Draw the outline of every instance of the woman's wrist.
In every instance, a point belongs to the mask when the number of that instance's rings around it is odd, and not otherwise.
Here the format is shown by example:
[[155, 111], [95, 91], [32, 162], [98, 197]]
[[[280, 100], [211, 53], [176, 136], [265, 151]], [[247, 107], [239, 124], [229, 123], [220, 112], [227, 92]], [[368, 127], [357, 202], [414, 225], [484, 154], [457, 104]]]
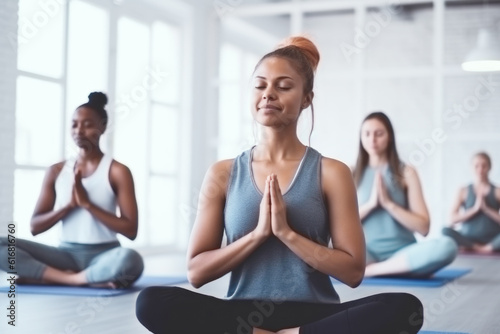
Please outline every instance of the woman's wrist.
[[62, 211], [66, 213], [71, 211], [77, 206], [73, 203], [68, 203], [66, 206], [62, 207]]
[[478, 212], [482, 211], [483, 212], [486, 214], [491, 212], [493, 210], [485, 204], [483, 205], [479, 208]]
[[90, 211], [92, 208], [92, 203], [89, 201], [85, 202], [84, 202], [80, 204], [80, 207], [88, 211]]
[[296, 233], [290, 228], [286, 229], [283, 230], [278, 233], [275, 234], [275, 236], [284, 243], [293, 242], [294, 239], [296, 235]]
[[387, 201], [382, 204], [383, 208], [390, 212], [393, 212], [397, 206], [395, 202], [388, 200], [390, 201]]
[[264, 242], [269, 236], [268, 234], [264, 233], [260, 230], [257, 228], [255, 229], [249, 233], [249, 236], [251, 240], [260, 244]]
[[288, 227], [280, 229], [279, 231], [273, 231], [273, 235], [284, 243], [290, 242], [294, 239], [296, 234], [294, 230], [292, 230], [288, 225]]

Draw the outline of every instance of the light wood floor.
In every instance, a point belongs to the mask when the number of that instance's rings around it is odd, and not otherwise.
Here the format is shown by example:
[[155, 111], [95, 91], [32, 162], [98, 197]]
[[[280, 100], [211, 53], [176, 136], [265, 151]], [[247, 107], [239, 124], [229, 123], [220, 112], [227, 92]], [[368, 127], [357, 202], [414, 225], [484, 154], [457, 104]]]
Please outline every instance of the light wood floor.
[[[455, 331], [478, 334], [500, 334], [500, 257], [482, 257], [462, 255], [450, 266], [464, 268], [474, 268], [471, 273], [443, 287], [435, 288], [418, 288], [375, 286], [364, 286], [353, 289], [345, 286], [335, 285], [342, 301], [350, 300], [381, 292], [402, 291], [413, 293], [423, 302], [426, 316], [423, 329]], [[47, 334], [137, 334], [148, 333], [135, 318], [135, 302], [137, 293], [113, 297], [80, 297], [36, 295], [17, 295], [17, 319], [15, 328], [7, 324], [6, 309], [8, 300], [5, 292], [0, 297], [0, 333]], [[184, 255], [170, 255], [146, 258], [146, 273], [151, 274], [181, 274], [185, 272]], [[225, 292], [228, 280], [227, 276], [198, 289], [202, 293], [222, 297]], [[186, 283], [180, 285], [191, 289]]]

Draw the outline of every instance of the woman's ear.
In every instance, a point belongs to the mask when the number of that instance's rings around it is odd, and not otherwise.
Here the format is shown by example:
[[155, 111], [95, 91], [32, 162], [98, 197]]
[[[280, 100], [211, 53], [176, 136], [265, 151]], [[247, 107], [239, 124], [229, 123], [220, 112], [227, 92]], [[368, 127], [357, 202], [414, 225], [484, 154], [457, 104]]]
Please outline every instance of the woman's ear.
[[301, 106], [301, 109], [305, 109], [309, 107], [311, 104], [314, 96], [314, 92], [311, 91], [311, 92], [306, 95], [305, 96]]
[[103, 135], [107, 128], [107, 124], [108, 120], [106, 119], [102, 119], [99, 123], [99, 130], [101, 131], [101, 135]]

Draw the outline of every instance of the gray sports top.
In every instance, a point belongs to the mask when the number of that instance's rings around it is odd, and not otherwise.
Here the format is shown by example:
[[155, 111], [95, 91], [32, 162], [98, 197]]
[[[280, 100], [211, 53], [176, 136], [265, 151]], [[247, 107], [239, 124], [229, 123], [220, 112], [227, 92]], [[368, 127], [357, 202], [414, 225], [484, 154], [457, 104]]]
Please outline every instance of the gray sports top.
[[[472, 237], [476, 240], [483, 243], [490, 242], [492, 238], [500, 233], [500, 225], [494, 221], [483, 212], [479, 212], [468, 220], [464, 221], [460, 230], [464, 235]], [[500, 209], [500, 204], [495, 197], [495, 186], [491, 184], [490, 191], [485, 198], [487, 206], [497, 211]], [[463, 204], [464, 209], [468, 209], [474, 206], [476, 199], [476, 195], [472, 184], [468, 186], [467, 196]]]
[[[260, 246], [239, 266], [232, 271], [226, 298], [233, 299], [279, 300], [325, 303], [339, 303], [339, 298], [330, 280], [329, 276], [312, 268], [297, 256], [278, 239], [272, 236]], [[330, 241], [329, 220], [322, 193], [320, 176], [321, 156], [316, 150], [308, 147], [289, 188], [282, 194], [287, 207], [286, 213], [288, 222], [294, 231], [326, 247]], [[260, 203], [263, 195], [255, 183], [251, 165], [253, 148], [244, 152], [234, 159], [228, 187], [224, 216], [225, 229], [228, 245], [255, 229], [258, 221]]]
[[[365, 217], [362, 221], [367, 250], [379, 260], [383, 260], [389, 257], [396, 251], [416, 241], [414, 233], [405, 227], [397, 221], [383, 208], [377, 207]], [[386, 165], [382, 170], [383, 180], [389, 195], [394, 202], [401, 207], [408, 208], [407, 197], [405, 191], [400, 187], [392, 176], [393, 175]], [[369, 200], [373, 187], [376, 170], [374, 167], [367, 166], [364, 172], [360, 183], [357, 189], [358, 202], [361, 206]]]

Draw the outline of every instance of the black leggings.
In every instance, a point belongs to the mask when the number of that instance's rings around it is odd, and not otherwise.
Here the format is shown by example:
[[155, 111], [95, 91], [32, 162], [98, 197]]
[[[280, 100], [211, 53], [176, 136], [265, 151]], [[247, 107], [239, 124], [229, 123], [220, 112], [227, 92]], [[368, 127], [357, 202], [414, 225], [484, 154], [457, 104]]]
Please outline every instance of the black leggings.
[[300, 334], [342, 334], [346, 333], [359, 334], [406, 334], [417, 333], [423, 322], [423, 308], [421, 303], [415, 296], [405, 293], [385, 293], [337, 304], [325, 304], [285, 301], [225, 300], [201, 294], [177, 287], [148, 287], [139, 294], [136, 304], [136, 314], [138, 319], [147, 329], [156, 334], [164, 333], [175, 334], [251, 334], [254, 327], [276, 332], [281, 329], [300, 327]]

